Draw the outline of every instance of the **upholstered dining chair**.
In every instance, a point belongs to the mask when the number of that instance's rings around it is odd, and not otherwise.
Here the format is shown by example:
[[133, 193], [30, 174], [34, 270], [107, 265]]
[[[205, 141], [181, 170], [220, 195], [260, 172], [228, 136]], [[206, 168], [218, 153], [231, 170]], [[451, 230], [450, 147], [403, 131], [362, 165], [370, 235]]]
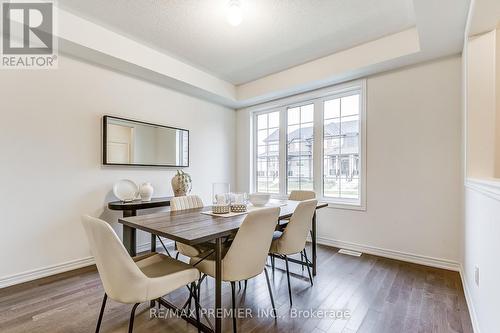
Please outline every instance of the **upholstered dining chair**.
[[316, 195], [314, 191], [304, 190], [292, 190], [290, 194], [288, 199], [291, 200], [298, 201], [302, 201], [306, 200], [315, 199], [316, 197]]
[[[172, 198], [170, 203], [172, 212], [183, 210], [199, 208], [205, 207], [204, 206], [203, 202], [199, 196], [195, 195], [184, 196], [176, 197]], [[202, 253], [210, 250], [212, 248], [206, 244], [198, 244], [193, 246], [178, 242], [176, 242], [175, 245], [177, 250], [176, 259], [178, 259], [179, 253], [187, 257], [194, 257]]]
[[286, 227], [282, 233], [278, 231], [274, 233], [272, 242], [270, 248], [269, 253], [285, 259], [288, 286], [290, 305], [292, 307], [292, 299], [289, 267], [288, 256], [291, 255], [301, 253], [306, 260], [308, 273], [311, 285], [313, 285], [313, 281], [309, 265], [310, 263], [305, 248], [307, 236], [311, 228], [312, 220], [317, 204], [317, 199], [311, 199], [309, 200], [301, 201], [297, 206]]
[[[308, 190], [293, 190], [289, 195], [289, 200], [300, 201], [308, 200], [317, 198], [316, 197], [316, 193], [314, 191]], [[305, 260], [304, 259], [304, 256], [301, 252], [301, 261]], [[272, 260], [274, 266], [274, 258], [270, 259]], [[279, 230], [281, 231], [284, 229], [280, 227]], [[303, 271], [304, 267], [302, 264], [302, 269]]]
[[[118, 302], [128, 304], [134, 304], [131, 312], [128, 332], [132, 333], [136, 308], [141, 303], [155, 300], [179, 288], [190, 285], [190, 295], [196, 298], [196, 282], [200, 276], [199, 270], [192, 266], [159, 253], [152, 253], [135, 259], [131, 258], [114, 231], [107, 222], [88, 216], [83, 216], [82, 221], [89, 243], [105, 292], [95, 332], [99, 332], [106, 303], [108, 297]], [[199, 325], [199, 305], [195, 304], [197, 319]]]
[[[232, 298], [233, 332], [237, 332], [236, 316], [235, 283], [240, 281], [249, 279], [258, 276], [264, 271], [266, 279], [274, 316], [276, 316], [276, 311], [270, 282], [268, 273], [265, 267], [266, 260], [273, 236], [274, 229], [279, 216], [280, 208], [277, 207], [256, 210], [248, 213], [241, 225], [229, 247], [225, 247], [223, 252], [222, 267], [222, 281], [231, 282]], [[197, 267], [201, 272], [215, 278], [215, 255], [212, 254], [205, 258], [201, 258], [197, 257], [191, 258], [191, 263]]]

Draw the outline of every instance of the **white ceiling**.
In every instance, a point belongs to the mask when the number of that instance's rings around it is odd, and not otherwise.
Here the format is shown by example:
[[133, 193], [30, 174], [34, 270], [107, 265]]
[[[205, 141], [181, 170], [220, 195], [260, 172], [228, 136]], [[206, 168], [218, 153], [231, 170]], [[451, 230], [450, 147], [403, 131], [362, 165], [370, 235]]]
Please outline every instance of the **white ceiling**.
[[416, 24], [412, 0], [243, 0], [244, 19], [239, 27], [230, 26], [225, 19], [225, 8], [227, 0], [85, 0], [59, 0], [59, 6], [80, 16], [198, 67], [234, 84], [240, 84], [391, 34], [404, 30]]

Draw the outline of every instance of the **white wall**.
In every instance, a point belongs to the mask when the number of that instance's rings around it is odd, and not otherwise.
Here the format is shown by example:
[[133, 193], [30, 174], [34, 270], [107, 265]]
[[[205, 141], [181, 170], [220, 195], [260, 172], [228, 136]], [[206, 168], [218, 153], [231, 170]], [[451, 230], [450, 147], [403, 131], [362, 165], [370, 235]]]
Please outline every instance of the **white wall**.
[[[463, 277], [465, 284], [470, 310], [477, 333], [481, 332], [486, 333], [498, 331], [498, 310], [500, 306], [500, 301], [498, 283], [500, 279], [500, 268], [498, 257], [500, 250], [500, 204], [499, 187], [498, 183], [495, 196], [469, 185], [465, 192], [465, 218], [464, 241]], [[475, 267], [479, 267], [479, 285], [475, 281]]]
[[496, 74], [495, 70], [496, 66], [496, 31], [494, 30], [478, 36], [471, 37], [468, 42], [466, 55], [467, 63], [466, 72], [467, 82], [467, 143], [466, 147], [467, 151], [467, 176], [477, 178], [493, 178], [495, 175], [496, 161], [495, 161], [497, 146], [495, 138], [496, 134]]
[[[114, 182], [125, 177], [140, 183], [150, 180], [155, 188], [155, 196], [172, 195], [170, 181], [174, 174], [174, 169], [159, 168], [105, 167], [101, 165], [101, 116], [107, 114], [190, 129], [190, 167], [186, 169], [193, 177], [193, 192], [198, 193], [208, 202], [211, 196], [211, 183], [221, 181], [234, 183], [235, 177], [235, 114], [233, 110], [178, 93], [132, 77], [61, 55], [59, 59], [59, 68], [55, 70], [3, 70], [0, 76], [0, 97], [2, 101], [0, 112], [0, 192], [2, 235], [0, 246], [3, 261], [0, 267], [0, 283], [11, 275], [85, 258], [90, 255], [85, 236], [80, 223], [80, 216], [86, 213], [103, 217], [112, 223], [121, 236], [121, 228], [115, 223], [120, 213], [106, 210], [106, 202], [114, 200], [111, 190]], [[142, 234], [137, 243], [146, 243], [150, 238]]]
[[[367, 79], [367, 211], [342, 210], [330, 208], [321, 210], [318, 217], [320, 241], [354, 248], [356, 244], [363, 245], [364, 250], [380, 253], [379, 249], [387, 249], [385, 255], [402, 253], [416, 256], [409, 256], [407, 260], [426, 260], [432, 264], [457, 265], [459, 258], [459, 249], [461, 218], [461, 65], [460, 58], [456, 56], [374, 76]], [[237, 132], [238, 148], [237, 177], [239, 190], [249, 190], [250, 143], [248, 130], [250, 118], [248, 111], [240, 110], [237, 116]], [[437, 262], [419, 256], [438, 258]]]

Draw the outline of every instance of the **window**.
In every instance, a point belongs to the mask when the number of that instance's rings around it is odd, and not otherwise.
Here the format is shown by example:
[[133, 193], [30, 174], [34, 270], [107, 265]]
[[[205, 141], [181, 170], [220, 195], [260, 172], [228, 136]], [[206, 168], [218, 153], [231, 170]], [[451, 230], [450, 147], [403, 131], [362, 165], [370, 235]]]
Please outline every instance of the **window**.
[[257, 154], [256, 158], [257, 162], [257, 192], [272, 193], [279, 193], [279, 156], [279, 147], [280, 141], [279, 124], [280, 112], [270, 112], [257, 116]]
[[255, 135], [254, 152], [254, 191], [268, 193], [284, 198], [293, 190], [314, 190], [320, 200], [327, 201], [336, 206], [343, 207], [347, 206], [359, 209], [365, 207], [365, 134], [364, 81], [359, 81], [352, 84], [332, 88], [276, 102], [274, 107], [266, 106], [254, 112], [254, 131]]
[[324, 143], [323, 148], [324, 171], [323, 180], [323, 196], [326, 198], [359, 199], [360, 195], [359, 182], [359, 150], [360, 111], [359, 102], [360, 96], [359, 92], [354, 94], [342, 97], [335, 98], [324, 101], [323, 134], [323, 139]]
[[287, 109], [287, 194], [294, 190], [313, 190], [313, 132], [314, 104], [308, 104], [303, 106], [290, 108]]

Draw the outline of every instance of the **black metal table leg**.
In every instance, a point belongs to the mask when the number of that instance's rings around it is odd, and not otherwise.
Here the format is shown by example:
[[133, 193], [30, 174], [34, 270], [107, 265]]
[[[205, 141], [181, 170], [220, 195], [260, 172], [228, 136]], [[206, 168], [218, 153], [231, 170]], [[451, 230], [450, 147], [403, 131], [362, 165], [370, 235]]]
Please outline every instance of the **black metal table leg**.
[[222, 303], [221, 298], [222, 300], [222, 238], [216, 238], [215, 251], [215, 272], [216, 270], [215, 279], [215, 294], [216, 292], [215, 299], [215, 332], [220, 333], [222, 330], [222, 322], [221, 315]]
[[155, 234], [151, 234], [151, 238], [150, 251], [152, 252], [156, 252], [156, 236]]
[[[130, 227], [126, 225], [123, 225], [123, 243], [125, 247], [131, 256], [136, 256], [137, 252], [136, 251], [136, 229]], [[134, 216], [136, 216], [136, 211], [134, 210], [124, 210], [123, 212], [123, 216], [124, 218]]]
[[[188, 316], [189, 312], [183, 311], [174, 305], [163, 298], [159, 298], [158, 301], [161, 305], [170, 310], [174, 311], [174, 313], [178, 313], [182, 319], [186, 320], [189, 323], [200, 329], [203, 332], [209, 333], [213, 333], [215, 331], [211, 328], [213, 327], [208, 327], [208, 326], [189, 315]], [[204, 315], [203, 316], [208, 322], [208, 318]]]
[[317, 270], [317, 226], [316, 217], [316, 213], [315, 211], [312, 220], [312, 234], [311, 238], [312, 242], [312, 270], [313, 276], [316, 276]]

